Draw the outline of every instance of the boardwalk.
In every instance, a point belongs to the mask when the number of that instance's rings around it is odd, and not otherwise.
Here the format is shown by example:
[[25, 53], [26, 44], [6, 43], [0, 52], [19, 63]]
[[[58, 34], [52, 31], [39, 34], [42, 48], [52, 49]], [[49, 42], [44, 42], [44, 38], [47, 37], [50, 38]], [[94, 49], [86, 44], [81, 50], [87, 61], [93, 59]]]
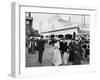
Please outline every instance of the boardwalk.
[[[26, 54], [26, 67], [33, 67], [46, 66], [52, 66], [52, 65], [49, 60], [48, 62], [46, 58], [48, 57], [50, 60], [52, 58], [53, 52], [53, 47], [48, 44], [45, 44], [44, 48], [45, 46], [45, 52], [43, 54], [47, 54], [46, 55], [47, 56], [42, 56], [45, 58], [42, 64], [41, 65], [38, 61], [38, 53], [39, 55], [38, 51], [35, 51], [35, 54]], [[81, 63], [84, 64], [89, 64], [89, 61], [85, 60], [83, 61], [82, 59]], [[68, 62], [68, 65], [72, 65], [72, 63], [70, 62]], [[48, 54], [45, 53], [50, 53]]]
[[[26, 67], [30, 67], [41, 66], [51, 66], [53, 65], [48, 62], [47, 61], [45, 58], [45, 62], [44, 60], [42, 64], [41, 65], [38, 61], [38, 53], [39, 55], [38, 51], [35, 51], [35, 54], [26, 54]], [[45, 52], [43, 54], [47, 53], [51, 53], [53, 51], [53, 47], [48, 44], [45, 44], [44, 48], [45, 46]], [[48, 57], [46, 56], [50, 57], [52, 55], [48, 54], [45, 56], [42, 57]]]

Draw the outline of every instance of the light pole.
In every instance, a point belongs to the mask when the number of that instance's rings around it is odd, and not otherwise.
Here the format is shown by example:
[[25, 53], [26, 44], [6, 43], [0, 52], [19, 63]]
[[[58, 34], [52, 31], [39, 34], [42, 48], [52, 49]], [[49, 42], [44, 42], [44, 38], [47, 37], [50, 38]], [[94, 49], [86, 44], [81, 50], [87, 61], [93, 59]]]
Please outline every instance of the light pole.
[[41, 33], [41, 27], [42, 23], [40, 22], [39, 21], [39, 25], [40, 35]]
[[83, 26], [81, 27], [85, 27], [86, 26], [85, 19], [85, 15], [82, 15], [82, 22]]

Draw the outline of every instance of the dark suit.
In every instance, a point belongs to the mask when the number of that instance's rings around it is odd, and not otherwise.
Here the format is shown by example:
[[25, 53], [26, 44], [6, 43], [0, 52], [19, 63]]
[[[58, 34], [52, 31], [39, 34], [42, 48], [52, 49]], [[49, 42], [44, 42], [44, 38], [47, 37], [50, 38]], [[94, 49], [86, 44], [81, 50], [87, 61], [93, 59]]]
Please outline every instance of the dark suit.
[[39, 40], [37, 46], [39, 53], [39, 62], [42, 63], [42, 59], [44, 48], [45, 41], [43, 40]]
[[64, 52], [68, 51], [67, 50], [67, 42], [60, 42], [60, 46], [61, 56], [63, 57]]
[[68, 51], [67, 50], [67, 42], [60, 42], [60, 50], [64, 52]]

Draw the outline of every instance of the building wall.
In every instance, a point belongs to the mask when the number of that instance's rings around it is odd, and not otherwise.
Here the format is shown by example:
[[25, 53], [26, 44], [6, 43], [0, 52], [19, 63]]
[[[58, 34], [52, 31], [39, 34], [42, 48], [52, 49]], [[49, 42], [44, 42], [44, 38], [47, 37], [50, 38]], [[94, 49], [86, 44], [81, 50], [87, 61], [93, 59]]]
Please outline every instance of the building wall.
[[76, 28], [72, 28], [74, 29], [71, 29], [60, 31], [47, 33], [43, 33], [42, 35], [44, 35], [44, 36], [53, 34], [55, 35], [64, 34], [62, 35], [69, 34], [73, 34], [73, 32], [76, 32], [76, 36], [78, 33], [78, 29]]

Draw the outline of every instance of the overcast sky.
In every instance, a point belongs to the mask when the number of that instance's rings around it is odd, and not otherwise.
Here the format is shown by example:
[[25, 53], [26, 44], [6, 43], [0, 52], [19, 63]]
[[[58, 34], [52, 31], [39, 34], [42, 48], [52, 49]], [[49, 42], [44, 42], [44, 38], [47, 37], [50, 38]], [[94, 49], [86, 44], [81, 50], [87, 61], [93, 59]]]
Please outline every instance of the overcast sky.
[[[71, 27], [67, 25], [71, 23], [74, 24], [84, 24], [84, 17], [80, 15], [64, 15], [58, 14], [60, 15], [56, 14], [50, 14], [36, 13], [31, 13], [31, 17], [33, 17], [33, 28], [42, 32], [54, 30], [65, 28], [69, 27]], [[85, 16], [85, 24], [88, 24], [89, 25], [90, 21], [90, 17], [89, 16]], [[87, 27], [89, 28], [89, 26]]]

